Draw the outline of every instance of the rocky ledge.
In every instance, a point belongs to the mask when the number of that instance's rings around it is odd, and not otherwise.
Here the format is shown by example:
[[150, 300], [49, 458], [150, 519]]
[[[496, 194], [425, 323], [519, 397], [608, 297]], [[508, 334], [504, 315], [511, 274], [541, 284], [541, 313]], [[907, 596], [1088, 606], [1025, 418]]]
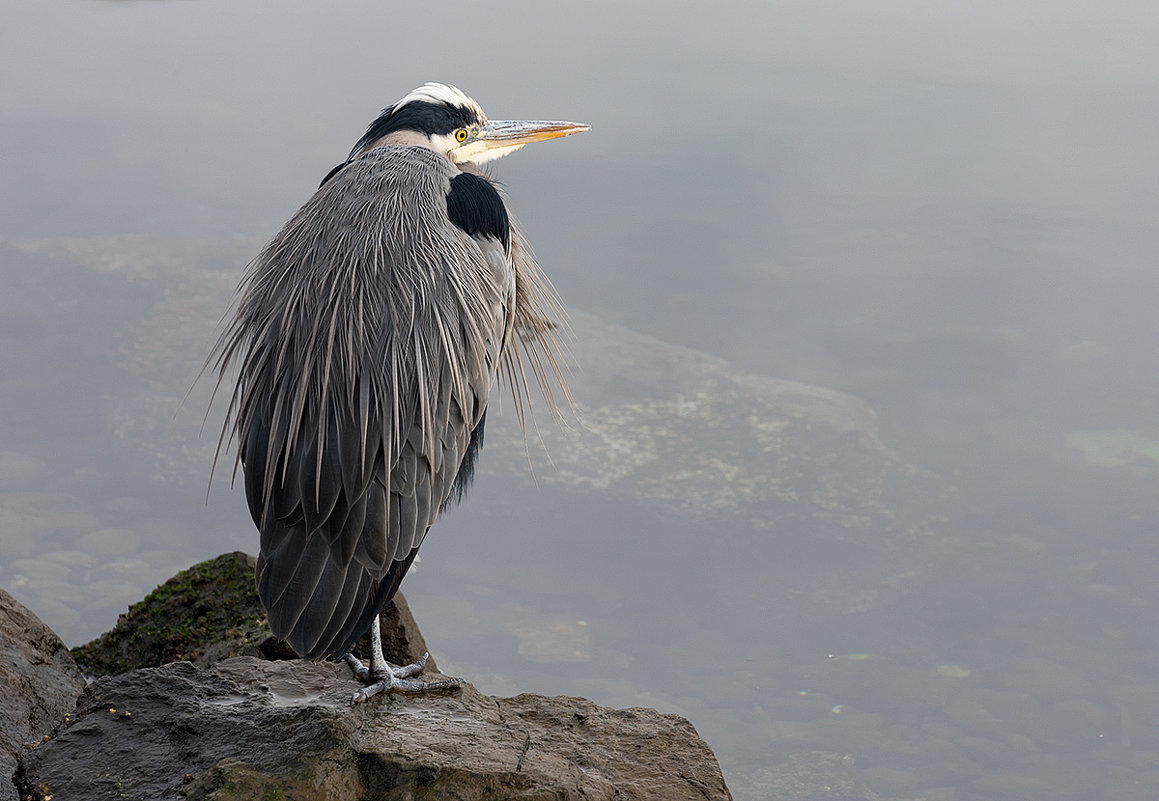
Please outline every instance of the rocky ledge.
[[[0, 691], [0, 766], [13, 778], [0, 782], [0, 801], [64, 799], [325, 799], [331, 801], [397, 799], [731, 799], [714, 755], [686, 719], [641, 708], [614, 711], [583, 699], [526, 694], [508, 698], [487, 697], [469, 685], [444, 696], [383, 695], [353, 706], [349, 699], [357, 685], [344, 665], [288, 659], [270, 638], [243, 587], [252, 584], [249, 557], [232, 553], [179, 574], [125, 614], [113, 632], [74, 652], [87, 672], [104, 674], [84, 687], [78, 669], [58, 638], [8, 595], [0, 592]], [[396, 661], [417, 656], [424, 644], [403, 602], [384, 613], [384, 645]], [[168, 614], [177, 614], [171, 639], [161, 635]], [[222, 574], [228, 574], [243, 591], [232, 594]], [[184, 660], [147, 665], [173, 656], [174, 648]]]

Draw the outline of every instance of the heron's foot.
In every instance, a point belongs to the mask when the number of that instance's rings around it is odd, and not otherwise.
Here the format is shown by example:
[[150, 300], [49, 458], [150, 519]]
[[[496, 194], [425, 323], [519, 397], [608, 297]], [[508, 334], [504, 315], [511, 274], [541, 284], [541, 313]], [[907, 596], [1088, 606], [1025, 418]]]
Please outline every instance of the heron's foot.
[[382, 668], [365, 666], [355, 655], [347, 653], [345, 659], [353, 671], [355, 677], [368, 685], [353, 694], [352, 703], [359, 703], [387, 690], [416, 694], [423, 694], [447, 692], [460, 688], [462, 684], [461, 679], [447, 678], [426, 681], [410, 678], [423, 671], [429, 654], [425, 653], [416, 662], [403, 666], [395, 667], [383, 662]]

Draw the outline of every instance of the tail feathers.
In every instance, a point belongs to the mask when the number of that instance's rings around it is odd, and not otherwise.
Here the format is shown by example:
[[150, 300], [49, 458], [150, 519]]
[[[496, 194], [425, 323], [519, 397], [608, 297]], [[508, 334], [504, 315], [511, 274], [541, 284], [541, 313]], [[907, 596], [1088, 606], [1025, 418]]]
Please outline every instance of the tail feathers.
[[280, 532], [274, 547], [268, 550], [263, 546], [257, 565], [258, 591], [274, 635], [287, 641], [299, 656], [314, 659], [330, 656], [339, 657], [348, 652], [355, 641], [369, 629], [374, 618], [397, 591], [418, 550], [414, 548], [404, 560], [393, 563], [385, 576], [378, 580], [357, 560], [350, 560], [344, 566], [334, 559], [331, 547], [320, 531], [308, 536], [300, 525]]

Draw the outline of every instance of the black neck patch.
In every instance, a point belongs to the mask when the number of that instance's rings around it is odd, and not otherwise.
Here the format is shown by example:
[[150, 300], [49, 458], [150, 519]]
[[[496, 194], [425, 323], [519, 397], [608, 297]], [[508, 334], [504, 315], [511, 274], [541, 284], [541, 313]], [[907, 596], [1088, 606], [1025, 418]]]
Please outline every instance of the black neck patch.
[[495, 187], [487, 178], [471, 173], [463, 172], [451, 179], [447, 202], [448, 216], [453, 223], [471, 236], [491, 236], [503, 245], [505, 250], [510, 251], [510, 220], [502, 199]]

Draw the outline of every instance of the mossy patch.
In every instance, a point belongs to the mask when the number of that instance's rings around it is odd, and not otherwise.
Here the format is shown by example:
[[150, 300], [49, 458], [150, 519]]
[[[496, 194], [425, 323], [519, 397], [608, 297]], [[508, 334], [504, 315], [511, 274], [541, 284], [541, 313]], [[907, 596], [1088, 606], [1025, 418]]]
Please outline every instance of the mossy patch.
[[232, 552], [193, 566], [165, 582], [119, 617], [115, 627], [97, 639], [71, 650], [72, 656], [87, 675], [96, 677], [185, 660], [204, 665], [232, 655], [249, 654], [277, 658], [278, 642], [272, 638], [256, 590], [254, 578], [254, 557], [240, 552]]

